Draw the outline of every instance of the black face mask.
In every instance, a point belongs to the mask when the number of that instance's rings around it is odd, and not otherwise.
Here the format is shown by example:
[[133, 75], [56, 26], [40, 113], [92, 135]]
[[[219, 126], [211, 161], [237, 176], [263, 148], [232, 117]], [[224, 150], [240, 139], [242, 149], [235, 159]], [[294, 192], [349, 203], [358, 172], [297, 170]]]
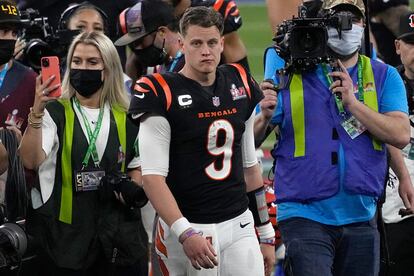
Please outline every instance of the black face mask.
[[16, 40], [12, 39], [4, 39], [6, 40], [0, 39], [0, 65], [2, 65], [6, 63], [13, 58], [14, 51]]
[[77, 92], [84, 97], [89, 98], [99, 90], [103, 84], [101, 74], [102, 70], [75, 69], [70, 69], [70, 83]]
[[152, 45], [146, 48], [142, 49], [133, 49], [133, 52], [137, 55], [138, 59], [142, 65], [146, 67], [150, 67], [162, 64], [167, 60], [167, 56], [168, 56], [164, 49], [165, 48], [159, 48], [155, 46], [152, 43]]

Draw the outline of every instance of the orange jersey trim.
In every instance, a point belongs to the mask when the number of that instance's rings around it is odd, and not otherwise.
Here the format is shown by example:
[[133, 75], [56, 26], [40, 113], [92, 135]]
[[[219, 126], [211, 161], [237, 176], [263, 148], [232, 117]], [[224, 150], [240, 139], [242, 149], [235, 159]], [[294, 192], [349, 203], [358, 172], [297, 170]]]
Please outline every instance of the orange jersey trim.
[[242, 81], [246, 89], [247, 93], [249, 97], [250, 99], [251, 97], [251, 93], [250, 88], [248, 82], [247, 74], [245, 69], [244, 68], [244, 67], [239, 64], [235, 63], [233, 63], [229, 65], [231, 65], [235, 67], [239, 72], [242, 79]]
[[223, 4], [224, 2], [224, 0], [218, 0], [214, 3], [213, 8], [214, 10], [219, 11], [219, 10]]
[[[236, 7], [236, 5], [232, 0], [227, 6], [225, 12], [225, 18], [227, 18], [229, 14], [231, 9], [234, 7]], [[236, 10], [237, 12], [237, 7]]]
[[142, 92], [144, 93], [149, 91], [144, 91], [137, 88], [139, 87], [141, 88], [139, 84], [142, 83], [147, 84], [152, 90], [155, 94], [157, 97], [158, 95], [158, 94], [152, 81], [147, 77], [143, 77], [139, 79], [134, 87], [134, 90], [137, 90], [138, 92]]
[[154, 75], [153, 73], [154, 78], [158, 81], [161, 86], [162, 87], [166, 97], [167, 111], [169, 110], [171, 105], [172, 99], [171, 91], [169, 86], [168, 84], [163, 77], [159, 73], [155, 73]]

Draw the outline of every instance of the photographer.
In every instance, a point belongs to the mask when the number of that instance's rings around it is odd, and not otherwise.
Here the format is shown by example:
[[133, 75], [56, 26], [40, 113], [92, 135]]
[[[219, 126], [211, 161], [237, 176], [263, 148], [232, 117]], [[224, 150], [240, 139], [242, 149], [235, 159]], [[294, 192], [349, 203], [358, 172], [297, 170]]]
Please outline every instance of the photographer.
[[[278, 207], [278, 220], [286, 250], [286, 271], [290, 275], [377, 275], [379, 268], [379, 236], [375, 217], [378, 197], [382, 196], [387, 168], [386, 143], [399, 148], [405, 147], [409, 140], [409, 129], [405, 91], [402, 81], [395, 68], [378, 62], [359, 54], [364, 27], [365, 9], [363, 1], [328, 0], [323, 3], [322, 9], [335, 15], [347, 15], [352, 17], [352, 29], [342, 31], [340, 36], [337, 28], [327, 27], [328, 49], [337, 60], [337, 68], [322, 64], [311, 70], [290, 72], [291, 81], [277, 92], [277, 100], [273, 99], [273, 104], [262, 102], [262, 127], [266, 127], [272, 113], [270, 128], [279, 125], [281, 136], [272, 155], [276, 159], [275, 174], [275, 190]], [[264, 82], [261, 89], [272, 88], [277, 90], [272, 83]]]
[[[107, 275], [114, 273], [145, 275], [147, 271], [140, 273], [140, 267], [146, 265], [146, 239], [142, 241], [142, 226], [139, 207], [146, 203], [145, 194], [136, 185], [142, 183], [137, 148], [137, 137], [138, 129], [126, 117], [128, 102], [122, 81], [122, 69], [115, 47], [103, 33], [92, 32], [79, 34], [71, 44], [67, 57], [68, 65], [62, 84], [63, 97], [58, 100], [47, 95], [59, 86], [50, 85], [53, 77], [42, 83], [40, 76], [37, 80], [35, 101], [29, 117], [29, 126], [23, 137], [20, 152], [26, 167], [39, 170], [39, 186], [31, 190], [32, 205], [34, 209], [28, 219], [28, 229], [39, 241], [44, 252], [39, 258], [39, 267], [45, 270], [41, 275], [61, 275], [65, 273], [93, 275]], [[116, 176], [120, 172], [127, 172], [132, 181], [125, 176]]]

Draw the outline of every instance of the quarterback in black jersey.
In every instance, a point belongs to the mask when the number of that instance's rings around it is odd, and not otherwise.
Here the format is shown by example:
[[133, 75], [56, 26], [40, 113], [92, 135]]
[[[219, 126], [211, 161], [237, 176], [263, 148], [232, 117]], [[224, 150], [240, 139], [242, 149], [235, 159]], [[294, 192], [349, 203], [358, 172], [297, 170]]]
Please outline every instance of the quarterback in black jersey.
[[249, 69], [247, 58], [247, 51], [237, 31], [242, 26], [242, 18], [237, 5], [234, 0], [163, 0], [171, 3], [174, 7], [176, 16], [181, 17], [185, 10], [190, 7], [204, 6], [212, 8], [221, 14], [224, 20], [224, 28], [223, 32], [224, 36], [224, 47], [222, 63], [238, 63]]
[[[154, 207], [160, 215], [155, 243], [164, 275], [193, 275], [194, 269], [203, 269], [199, 275], [259, 275], [270, 274], [274, 263], [274, 232], [268, 216], [261, 175], [255, 154], [253, 128], [255, 107], [264, 95], [258, 85], [240, 64], [223, 65], [217, 69], [223, 49], [223, 19], [215, 10], [204, 7], [195, 7], [187, 9], [180, 22], [180, 29], [183, 36], [182, 48], [187, 62], [179, 73], [156, 74], [144, 77], [137, 81], [129, 112], [132, 118], [140, 122], [139, 142], [144, 188]], [[254, 225], [258, 233], [260, 245], [256, 236]]]

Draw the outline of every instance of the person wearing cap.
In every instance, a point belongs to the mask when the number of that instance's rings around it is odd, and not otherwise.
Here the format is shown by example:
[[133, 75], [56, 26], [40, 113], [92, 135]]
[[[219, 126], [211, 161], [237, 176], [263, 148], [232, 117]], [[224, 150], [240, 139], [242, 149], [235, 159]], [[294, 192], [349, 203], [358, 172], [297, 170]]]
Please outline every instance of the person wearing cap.
[[18, 33], [22, 28], [22, 24], [20, 18], [20, 14], [16, 6], [7, 1], [0, 1], [0, 127], [11, 127], [18, 132], [23, 132], [27, 125], [27, 117], [30, 107], [34, 100], [35, 84], [36, 74], [29, 68], [14, 60], [13, 57]]
[[120, 46], [128, 45], [133, 53], [128, 59], [126, 71], [131, 78], [135, 79], [140, 78], [141, 74], [133, 70], [137, 61], [144, 68], [159, 66], [161, 67], [155, 69], [159, 72], [166, 72], [164, 71], [176, 72], [180, 70], [184, 63], [184, 58], [180, 48], [180, 36], [178, 32], [178, 22], [174, 16], [172, 7], [166, 2], [159, 0], [144, 0], [125, 10], [119, 16], [119, 24], [121, 31], [125, 34], [115, 42], [115, 45]]
[[230, 0], [163, 0], [172, 4], [174, 8], [175, 16], [181, 17], [186, 9], [190, 7], [203, 6], [212, 8], [221, 14], [224, 20], [224, 28], [223, 32], [224, 38], [224, 44], [225, 46], [223, 51], [221, 63], [238, 63], [245, 67], [249, 71], [249, 67], [246, 48], [237, 31], [239, 30], [242, 25], [242, 19], [235, 0]]
[[[342, 31], [341, 38], [336, 29], [328, 27], [328, 47], [330, 54], [337, 59], [338, 71], [325, 64], [320, 64], [313, 70], [303, 73], [293, 73], [291, 82], [277, 92], [277, 100], [263, 112], [275, 113], [269, 123], [273, 126], [280, 126], [280, 139], [272, 154], [275, 159], [274, 185], [278, 207], [278, 221], [286, 251], [286, 271], [294, 275], [377, 275], [379, 271], [379, 234], [376, 224], [377, 202], [383, 193], [387, 170], [387, 144], [402, 149], [409, 141], [409, 126], [406, 97], [403, 82], [395, 68], [359, 54], [364, 30], [365, 8], [362, 0], [325, 0], [321, 11], [345, 14], [352, 17], [352, 30]], [[262, 88], [273, 88], [273, 84], [264, 81]], [[414, 201], [412, 196], [409, 200], [412, 207]]]
[[[384, 253], [383, 257], [388, 256], [390, 261], [384, 264], [389, 266], [382, 267], [380, 275], [384, 276], [393, 275], [411, 275], [414, 270], [414, 265], [412, 261], [414, 254], [414, 204], [410, 201], [411, 206], [407, 207], [407, 201], [409, 196], [413, 194], [414, 172], [414, 165], [413, 138], [411, 138], [410, 143], [401, 151], [397, 150], [391, 152], [391, 163], [390, 178], [386, 190], [386, 200], [382, 208], [382, 215], [385, 225], [385, 234], [384, 239], [388, 246], [388, 252]], [[414, 115], [414, 28], [413, 20], [414, 18], [414, 12], [410, 11], [400, 16], [398, 28], [398, 36], [395, 42], [396, 53], [400, 56], [402, 64], [397, 68], [403, 80], [407, 92], [407, 96], [409, 111], [411, 136], [414, 137], [414, 128], [412, 122]]]
[[[201, 6], [188, 8], [180, 20], [180, 32], [182, 36], [182, 48], [186, 62], [181, 72], [147, 75], [137, 81], [129, 110], [130, 116], [140, 125], [139, 142], [144, 188], [147, 195], [160, 216], [155, 242], [163, 275], [270, 275], [274, 264], [274, 252], [275, 232], [269, 220], [262, 178], [255, 151], [253, 134], [254, 108], [263, 96], [259, 87], [244, 67], [239, 64], [229, 64], [218, 66], [224, 46], [223, 31], [223, 19], [219, 13], [210, 8]], [[258, 233], [258, 238], [255, 233], [255, 227]]]

